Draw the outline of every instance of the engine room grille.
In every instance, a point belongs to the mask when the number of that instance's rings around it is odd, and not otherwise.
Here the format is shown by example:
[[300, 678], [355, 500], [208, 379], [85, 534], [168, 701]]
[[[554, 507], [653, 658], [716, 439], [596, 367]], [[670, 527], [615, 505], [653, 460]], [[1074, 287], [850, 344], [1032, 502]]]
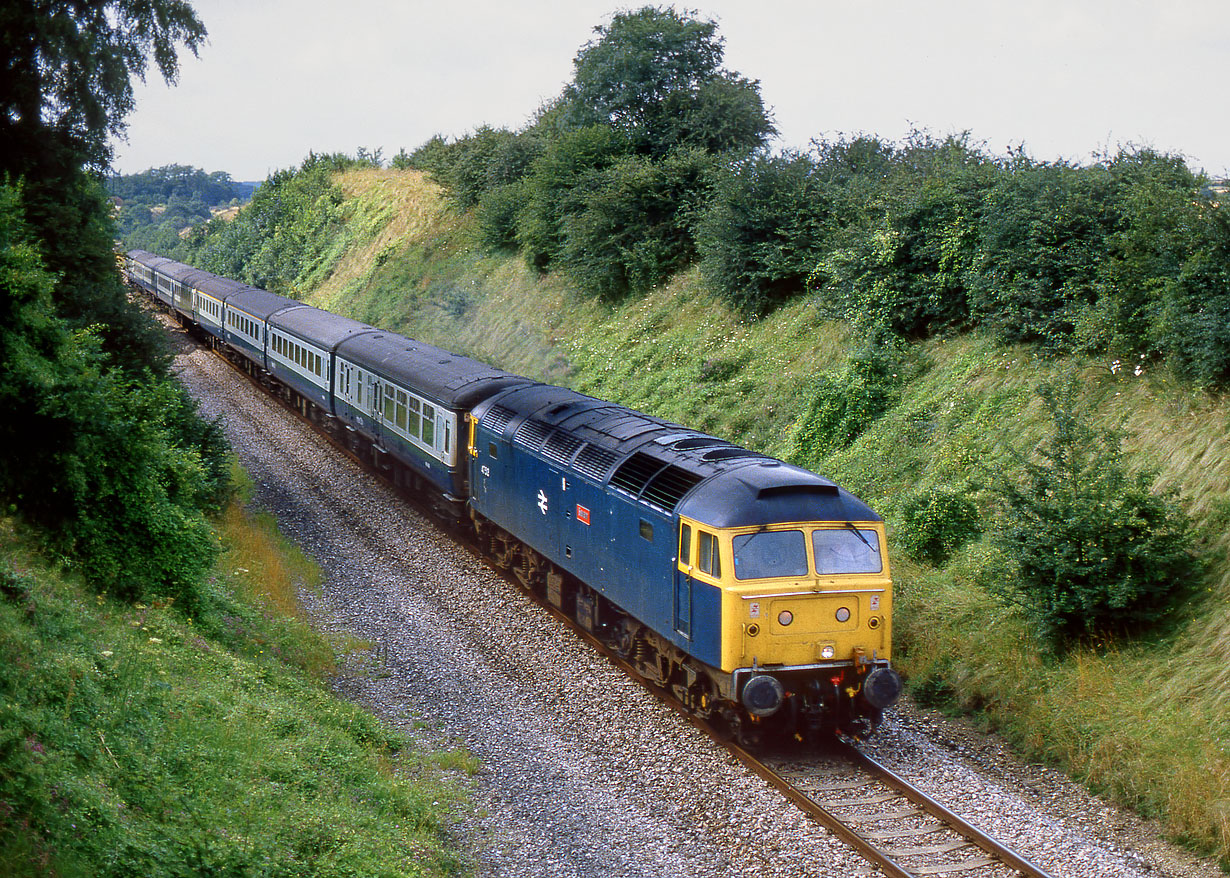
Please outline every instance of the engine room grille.
[[512, 410], [500, 405], [494, 405], [486, 414], [483, 419], [484, 426], [501, 435], [515, 414]]
[[574, 452], [583, 444], [583, 440], [561, 431], [557, 430], [546, 441], [542, 449], [544, 456], [564, 464], [568, 464]]
[[573, 464], [574, 468], [581, 473], [599, 482], [605, 478], [606, 474], [618, 457], [616, 453], [601, 447], [590, 444], [581, 450]]
[[688, 490], [701, 481], [702, 477], [676, 466], [667, 464], [641, 452], [636, 452], [618, 468], [611, 478], [612, 485], [644, 501], [667, 511], [672, 511]]
[[522, 424], [516, 432], [515, 437], [521, 443], [534, 450], [538, 450], [542, 447], [543, 443], [553, 428], [543, 423], [530, 420]]

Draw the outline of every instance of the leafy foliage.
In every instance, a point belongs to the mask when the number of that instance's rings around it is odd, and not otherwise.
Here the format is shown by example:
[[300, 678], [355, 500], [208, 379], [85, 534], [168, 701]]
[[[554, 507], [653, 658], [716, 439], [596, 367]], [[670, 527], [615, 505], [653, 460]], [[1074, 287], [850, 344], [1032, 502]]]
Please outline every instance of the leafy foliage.
[[69, 331], [50, 303], [55, 280], [46, 272], [21, 217], [19, 192], [5, 186], [0, 189], [0, 269], [5, 318], [0, 324], [0, 360], [6, 365], [0, 380], [0, 407], [6, 412], [0, 436], [7, 450], [0, 465], [0, 497], [45, 533], [52, 545], [78, 563], [87, 577], [100, 587], [129, 598], [158, 595], [189, 600], [201, 573], [211, 564], [217, 549], [200, 510], [216, 506], [226, 490], [225, 444], [218, 429], [201, 423], [183, 392], [164, 379], [135, 378], [110, 365], [94, 335]]
[[210, 219], [214, 208], [220, 208], [250, 198], [255, 185], [234, 182], [225, 171], [209, 173], [199, 169], [180, 165], [170, 165], [134, 174], [108, 177], [105, 190], [113, 198], [120, 199], [121, 205], [116, 218], [117, 229], [128, 249], [139, 248], [161, 253], [166, 251], [168, 237], [179, 233], [183, 229]]
[[979, 224], [983, 201], [996, 176], [995, 164], [968, 145], [967, 139], [950, 136], [939, 142], [924, 134], [916, 133], [897, 151], [880, 145], [879, 179], [869, 179], [865, 171], [842, 185], [868, 193], [873, 209], [863, 216], [851, 210], [845, 215], [853, 220], [836, 237], [837, 245], [821, 256], [811, 283], [821, 287], [827, 309], [867, 332], [889, 331], [905, 337], [923, 337], [945, 329], [963, 327], [970, 321], [968, 284], [980, 241]]
[[1173, 234], [1176, 238], [1185, 233], [1190, 236], [1179, 256], [1175, 270], [1149, 286], [1161, 289], [1147, 313], [1150, 317], [1147, 334], [1156, 349], [1162, 352], [1181, 374], [1202, 385], [1224, 387], [1230, 383], [1230, 218], [1222, 207], [1206, 203], [1184, 205], [1194, 221], [1179, 226]]
[[337, 249], [336, 232], [346, 224], [341, 209], [343, 195], [333, 179], [334, 172], [366, 164], [361, 160], [340, 154], [310, 154], [299, 168], [277, 171], [258, 187], [250, 203], [232, 222], [217, 219], [196, 228], [186, 239], [158, 252], [293, 298], [305, 279], [321, 269], [329, 254]]
[[906, 365], [892, 340], [871, 341], [852, 353], [846, 366], [841, 370], [820, 375], [808, 394], [793, 439], [790, 457], [814, 469], [826, 455], [848, 446], [895, 404], [905, 380]]
[[959, 489], [943, 486], [934, 486], [913, 491], [901, 500], [896, 521], [896, 541], [909, 556], [937, 566], [942, 564], [964, 545], [982, 533], [982, 520], [977, 506], [970, 497], [968, 489]]
[[0, 81], [0, 125], [16, 144], [6, 142], [3, 170], [13, 171], [17, 162], [31, 169], [38, 145], [50, 138], [73, 151], [95, 168], [105, 167], [111, 155], [106, 138], [123, 133], [126, 117], [134, 105], [131, 76], [144, 77], [150, 56], [165, 79], [173, 82], [178, 72], [177, 48], [180, 43], [195, 54], [207, 33], [186, 0], [69, 0], [51, 6], [28, 3], [12, 5], [4, 13], [4, 26], [0, 28], [0, 56], [5, 58], [5, 75]]
[[580, 211], [563, 219], [563, 238], [558, 265], [582, 290], [602, 298], [615, 299], [627, 294], [642, 294], [665, 281], [691, 261], [695, 254], [689, 223], [697, 199], [703, 197], [711, 164], [706, 154], [698, 150], [682, 150], [659, 162], [637, 155], [623, 157], [608, 168], [592, 176], [587, 197]]
[[570, 128], [599, 124], [609, 125], [627, 137], [638, 151], [659, 157], [684, 144], [714, 151], [748, 151], [761, 145], [775, 131], [760, 101], [757, 84], [719, 69], [724, 52], [715, 21], [699, 21], [683, 13], [648, 6], [614, 15], [609, 26], [595, 27], [598, 38], [581, 49], [574, 62], [574, 78], [563, 94], [563, 115]]
[[972, 295], [981, 322], [994, 329], [1003, 342], [1031, 342], [1057, 350], [1066, 348], [1083, 311], [1095, 303], [1098, 296], [1098, 260], [1106, 251], [1108, 237], [1120, 228], [1121, 217], [1109, 190], [1110, 180], [1104, 169], [1089, 171], [1064, 163], [1038, 164], [1020, 160], [1009, 167], [990, 192], [983, 213], [980, 265]]
[[1196, 569], [1190, 525], [1172, 496], [1152, 493], [1153, 473], [1128, 473], [1121, 458], [1121, 439], [1118, 434], [1098, 431], [1083, 422], [1074, 410], [1072, 386], [1041, 385], [1037, 390], [1052, 420], [1053, 432], [1032, 459], [1021, 457], [1024, 479], [997, 478], [993, 485], [1004, 506], [1004, 517], [994, 536], [1006, 557], [1010, 578], [1004, 586], [1028, 611], [1052, 644], [1062, 649], [1081, 638], [1141, 630], [1157, 623], [1184, 583], [1190, 583]]
[[757, 155], [742, 162], [717, 180], [711, 207], [698, 221], [697, 248], [701, 257], [701, 269], [708, 283], [743, 312], [762, 315], [801, 291], [814, 268], [832, 246], [835, 234], [846, 223], [844, 192], [829, 168], [809, 155], [789, 152], [771, 156]]
[[545, 271], [559, 260], [563, 250], [567, 220], [585, 211], [589, 196], [601, 182], [601, 172], [630, 152], [628, 141], [608, 126], [591, 126], [563, 134], [553, 141], [533, 165], [526, 181], [526, 201], [524, 209], [518, 216], [517, 240], [528, 262], [537, 269]]

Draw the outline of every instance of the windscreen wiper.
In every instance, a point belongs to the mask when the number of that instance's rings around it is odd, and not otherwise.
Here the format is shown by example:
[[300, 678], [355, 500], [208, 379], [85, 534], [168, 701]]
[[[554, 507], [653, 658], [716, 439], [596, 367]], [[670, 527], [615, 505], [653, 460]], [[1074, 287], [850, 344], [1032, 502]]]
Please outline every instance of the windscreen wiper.
[[874, 553], [878, 553], [878, 549], [874, 546], [862, 535], [860, 531], [851, 521], [845, 522], [845, 527], [850, 529], [858, 538], [862, 542]]

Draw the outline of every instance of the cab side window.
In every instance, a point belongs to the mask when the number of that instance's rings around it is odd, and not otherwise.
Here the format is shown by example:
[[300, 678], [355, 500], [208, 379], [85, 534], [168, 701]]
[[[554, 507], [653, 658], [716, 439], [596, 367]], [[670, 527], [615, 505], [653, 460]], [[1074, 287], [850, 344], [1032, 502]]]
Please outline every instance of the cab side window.
[[721, 564], [718, 540], [715, 536], [703, 531], [699, 531], [699, 540], [698, 565], [701, 572], [717, 578], [721, 578]]
[[687, 566], [691, 565], [691, 549], [692, 535], [690, 526], [687, 524], [681, 524], [680, 531], [679, 560], [680, 565]]

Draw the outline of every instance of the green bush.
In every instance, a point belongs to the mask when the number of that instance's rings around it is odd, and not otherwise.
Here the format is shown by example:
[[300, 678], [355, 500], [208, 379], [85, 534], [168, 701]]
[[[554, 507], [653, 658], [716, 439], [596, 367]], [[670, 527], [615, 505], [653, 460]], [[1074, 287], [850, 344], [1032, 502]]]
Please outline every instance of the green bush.
[[816, 467], [825, 456], [849, 445], [897, 402], [906, 378], [905, 365], [893, 344], [880, 341], [872, 341], [852, 354], [845, 368], [839, 371], [824, 373], [815, 382], [806, 401], [803, 413], [796, 425], [790, 456], [804, 466]]
[[943, 564], [951, 555], [982, 532], [982, 520], [976, 505], [970, 498], [968, 489], [957, 489], [941, 486], [935, 486], [910, 492], [900, 501], [895, 530], [897, 542], [909, 556], [936, 566]]
[[837, 208], [839, 192], [811, 157], [797, 152], [772, 156], [758, 155], [743, 162], [717, 181], [712, 206], [700, 219], [696, 234], [702, 273], [712, 289], [747, 314], [763, 314], [805, 290], [807, 279], [826, 251], [842, 221]]
[[567, 221], [585, 211], [594, 189], [602, 184], [602, 171], [630, 153], [629, 141], [608, 126], [596, 125], [564, 133], [534, 162], [530, 174], [525, 178], [526, 204], [518, 216], [517, 241], [530, 265], [543, 272], [551, 268], [560, 258], [564, 244]]
[[918, 132], [894, 154], [881, 184], [876, 187], [875, 210], [865, 218], [856, 216], [845, 228], [836, 247], [821, 259], [812, 283], [823, 288], [822, 298], [828, 310], [866, 332], [887, 330], [906, 337], [924, 337], [946, 329], [963, 327], [969, 322], [969, 276], [978, 252], [980, 206], [998, 171], [985, 155], [970, 147], [965, 138], [949, 137], [939, 141]]
[[1204, 386], [1223, 386], [1230, 382], [1230, 217], [1226, 216], [1224, 207], [1203, 203], [1195, 230], [1188, 227], [1197, 244], [1183, 262], [1174, 280], [1164, 286], [1149, 332], [1154, 343], [1182, 375]]
[[700, 150], [681, 150], [659, 161], [635, 155], [623, 157], [593, 177], [591, 190], [582, 210], [566, 218], [563, 224], [564, 238], [558, 265], [583, 291], [612, 301], [628, 293], [641, 294], [664, 282], [691, 261], [696, 251], [690, 232], [693, 205], [704, 196], [711, 160]]
[[486, 246], [497, 249], [515, 248], [517, 243], [518, 218], [525, 204], [527, 192], [527, 186], [523, 180], [488, 189], [484, 192], [479, 202], [476, 216], [479, 236]]
[[1006, 560], [1008, 578], [997, 586], [1026, 609], [1046, 639], [1060, 650], [1079, 640], [1142, 631], [1166, 616], [1164, 610], [1186, 586], [1190, 586], [1199, 566], [1193, 554], [1194, 538], [1188, 521], [1173, 495], [1159, 495], [1150, 490], [1153, 472], [1129, 473], [1121, 460], [1121, 435], [1095, 429], [1075, 414], [1073, 386], [1042, 385], [1037, 390], [1052, 420], [1053, 432], [1032, 458], [1017, 454], [1023, 472], [1018, 478], [1000, 476], [992, 483], [1004, 506], [994, 537]]
[[212, 563], [217, 549], [202, 511], [216, 508], [225, 495], [227, 482], [226, 445], [218, 427], [201, 423], [186, 393], [168, 378], [129, 375], [110, 364], [94, 332], [70, 332], [54, 314], [51, 298], [54, 279], [47, 274], [22, 220], [19, 193], [5, 186], [0, 189], [0, 363], [0, 443], [7, 449], [0, 459], [0, 497], [98, 587], [128, 598], [163, 596], [191, 604], [200, 575]]
[[1084, 311], [1096, 303], [1100, 292], [1098, 268], [1107, 251], [1107, 238], [1122, 227], [1122, 218], [1113, 195], [1113, 179], [1102, 165], [1084, 169], [1067, 163], [1036, 163], [1022, 157], [1006, 167], [988, 194], [982, 211], [981, 252], [970, 293], [971, 306], [980, 322], [993, 330], [1001, 341], [1008, 343], [1029, 342], [1054, 351], [1070, 350], [1072, 337]]

